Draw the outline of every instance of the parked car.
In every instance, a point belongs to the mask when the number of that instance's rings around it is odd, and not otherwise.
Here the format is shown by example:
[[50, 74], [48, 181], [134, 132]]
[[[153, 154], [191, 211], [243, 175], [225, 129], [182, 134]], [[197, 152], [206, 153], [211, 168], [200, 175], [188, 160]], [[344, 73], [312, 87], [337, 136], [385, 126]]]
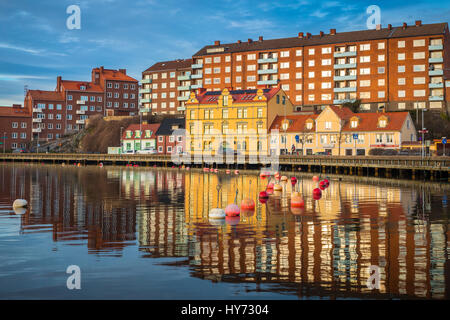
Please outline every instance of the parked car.
[[145, 149], [139, 150], [135, 153], [140, 154], [156, 154], [157, 152], [157, 150], [153, 148], [149, 148]]
[[135, 151], [133, 150], [126, 150], [122, 153], [127, 154], [135, 154]]
[[29, 152], [27, 150], [22, 148], [17, 148], [19, 149], [15, 149], [11, 152], [14, 153], [25, 153]]
[[331, 153], [327, 152], [323, 151], [325, 152], [317, 152], [313, 155], [323, 155], [321, 156], [326, 155], [331, 155], [329, 154]]

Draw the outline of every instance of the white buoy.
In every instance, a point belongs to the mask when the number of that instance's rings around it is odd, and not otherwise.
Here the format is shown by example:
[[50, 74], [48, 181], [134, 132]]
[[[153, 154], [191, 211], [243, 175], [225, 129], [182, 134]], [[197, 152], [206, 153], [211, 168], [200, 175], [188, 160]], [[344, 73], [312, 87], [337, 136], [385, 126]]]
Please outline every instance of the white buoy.
[[218, 193], [217, 198], [217, 204], [218, 208], [211, 209], [209, 213], [209, 218], [212, 219], [224, 219], [226, 216], [225, 210], [224, 210], [220, 208], [219, 207], [220, 191], [221, 187], [219, 183], [216, 187]]
[[23, 207], [17, 207], [13, 208], [15, 214], [18, 215], [24, 215], [27, 211], [27, 209]]
[[20, 208], [27, 207], [28, 204], [26, 200], [24, 199], [16, 199], [13, 203], [13, 208]]

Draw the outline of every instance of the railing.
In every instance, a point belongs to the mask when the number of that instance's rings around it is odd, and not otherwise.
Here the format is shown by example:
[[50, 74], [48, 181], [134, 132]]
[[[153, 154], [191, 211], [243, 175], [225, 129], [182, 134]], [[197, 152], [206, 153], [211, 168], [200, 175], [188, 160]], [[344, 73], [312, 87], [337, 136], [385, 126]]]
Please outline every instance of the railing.
[[[301, 156], [283, 155], [278, 158], [279, 165], [301, 165], [324, 166], [357, 167], [387, 168], [398, 169], [433, 170], [446, 171], [450, 171], [450, 156], [433, 157], [407, 156]], [[0, 154], [0, 160], [57, 161], [66, 161], [119, 162], [172, 162], [172, 155], [167, 155], [111, 154], [85, 154], [79, 153], [75, 154], [63, 153], [25, 153], [9, 154]], [[238, 156], [237, 159], [243, 163], [252, 163], [248, 156]], [[182, 163], [194, 163], [195, 157], [184, 156]], [[204, 157], [202, 162], [213, 162], [214, 158], [208, 158]]]

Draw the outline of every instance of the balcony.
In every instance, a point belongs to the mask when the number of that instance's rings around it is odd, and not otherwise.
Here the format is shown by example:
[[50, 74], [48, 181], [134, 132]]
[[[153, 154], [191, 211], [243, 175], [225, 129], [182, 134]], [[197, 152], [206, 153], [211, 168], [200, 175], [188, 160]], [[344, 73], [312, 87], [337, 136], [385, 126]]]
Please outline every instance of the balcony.
[[85, 120], [84, 119], [82, 120], [76, 120], [76, 124], [85, 124]]
[[348, 64], [336, 64], [334, 65], [334, 69], [343, 69], [356, 68], [356, 63], [350, 63]]
[[444, 87], [444, 83], [440, 82], [442, 83], [429, 83], [429, 88], [442, 88]]
[[87, 102], [84, 100], [77, 100], [76, 103], [79, 104], [84, 104]]
[[443, 50], [443, 45], [441, 44], [439, 45], [429, 45], [429, 51], [436, 51]]
[[441, 63], [443, 62], [443, 58], [441, 57], [437, 57], [439, 58], [429, 58], [429, 63]]
[[32, 112], [35, 113], [41, 113], [42, 111], [42, 109], [40, 108], [33, 108]]
[[356, 92], [357, 87], [341, 87], [339, 88], [334, 88], [334, 92], [338, 93], [343, 92]]
[[77, 109], [76, 114], [80, 115], [84, 115], [85, 114], [85, 110], [78, 110]]
[[192, 64], [191, 67], [193, 69], [199, 69], [203, 68], [203, 64]]
[[186, 107], [177, 107], [177, 111], [185, 111], [186, 109]]
[[139, 89], [139, 92], [142, 94], [148, 94], [152, 92], [152, 89], [150, 88], [143, 88]]
[[444, 96], [429, 96], [429, 101], [442, 101], [444, 100]]
[[429, 75], [432, 76], [438, 76], [443, 75], [443, 71], [442, 69], [439, 69], [435, 70], [429, 70]]
[[203, 75], [204, 74], [201, 73], [197, 74], [191, 74], [191, 79], [202, 79]]
[[189, 74], [177, 76], [179, 77], [176, 78], [180, 81], [190, 80], [191, 78], [190, 72]]
[[144, 99], [146, 98], [140, 100], [142, 101], [139, 102], [144, 103], [151, 103], [152, 99], [150, 98]]
[[152, 83], [152, 79], [151, 78], [149, 79], [143, 79], [141, 80], [141, 84], [151, 84]]
[[33, 128], [32, 131], [32, 133], [41, 133], [42, 132], [41, 128]]
[[348, 57], [355, 57], [357, 55], [356, 51], [347, 51], [343, 52], [334, 52], [334, 56], [335, 58]]
[[187, 86], [178, 86], [177, 89], [179, 91], [187, 91], [191, 89], [191, 86], [189, 85]]
[[177, 101], [187, 101], [189, 98], [189, 96], [178, 96], [177, 99]]
[[334, 76], [334, 81], [339, 81], [352, 80], [356, 80], [357, 76], [355, 75], [347, 75], [343, 76]]
[[260, 58], [262, 59], [258, 59], [257, 62], [258, 64], [271, 63], [276, 63], [278, 62], [278, 58]]
[[202, 88], [202, 84], [194, 84], [196, 85], [191, 85], [191, 89], [198, 89]]
[[278, 73], [278, 69], [260, 69], [256, 72], [259, 74], [274, 74]]
[[261, 80], [256, 83], [259, 85], [276, 85], [278, 82], [278, 80]]
[[335, 99], [334, 101], [333, 99], [333, 104], [337, 104], [352, 103], [356, 101], [356, 99]]
[[42, 123], [42, 119], [40, 118], [33, 118], [32, 121], [34, 123]]

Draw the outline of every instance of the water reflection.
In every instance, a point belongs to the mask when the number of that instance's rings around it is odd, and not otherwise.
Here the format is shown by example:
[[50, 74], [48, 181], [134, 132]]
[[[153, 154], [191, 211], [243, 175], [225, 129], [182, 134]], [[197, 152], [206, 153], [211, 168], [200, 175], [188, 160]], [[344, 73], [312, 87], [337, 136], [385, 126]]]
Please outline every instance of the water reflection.
[[[30, 211], [21, 217], [21, 233], [52, 232], [53, 241], [71, 245], [87, 246], [89, 254], [116, 256], [121, 258], [124, 247], [136, 247], [141, 253], [141, 258], [180, 258], [164, 264], [189, 266], [191, 276], [223, 283], [255, 283], [254, 291], [278, 294], [292, 294], [302, 298], [313, 297], [339, 298], [346, 297], [390, 298], [395, 297], [448, 299], [450, 278], [448, 254], [449, 236], [449, 213], [447, 205], [448, 185], [366, 179], [361, 182], [349, 179], [341, 181], [332, 177], [330, 187], [324, 191], [320, 201], [313, 200], [312, 191], [315, 186], [310, 176], [300, 176], [299, 189], [305, 200], [305, 208], [300, 214], [292, 215], [289, 203], [291, 184], [287, 183], [281, 196], [271, 197], [266, 205], [258, 202], [254, 214], [244, 215], [239, 219], [209, 220], [208, 213], [220, 203], [222, 208], [234, 201], [236, 189], [240, 190], [236, 202], [247, 196], [257, 201], [258, 192], [264, 189], [268, 181], [262, 180], [256, 175], [222, 175], [191, 171], [138, 168], [86, 168], [51, 166], [1, 166], [0, 204], [10, 203], [17, 198], [31, 199]], [[381, 266], [381, 288], [375, 291], [367, 289], [368, 269], [372, 265]], [[219, 200], [216, 190], [217, 183], [222, 186]]]

